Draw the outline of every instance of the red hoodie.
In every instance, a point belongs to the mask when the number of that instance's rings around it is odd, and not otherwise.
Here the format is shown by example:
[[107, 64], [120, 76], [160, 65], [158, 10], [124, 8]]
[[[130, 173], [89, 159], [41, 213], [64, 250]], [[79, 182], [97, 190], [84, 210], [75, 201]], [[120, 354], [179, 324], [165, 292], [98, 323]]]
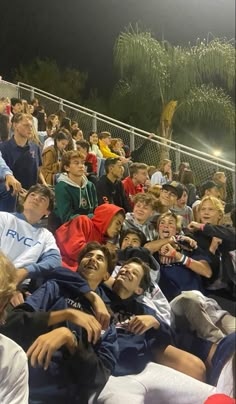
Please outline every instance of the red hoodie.
[[124, 212], [124, 210], [116, 205], [108, 204], [104, 204], [99, 206], [95, 209], [93, 218], [91, 219], [84, 215], [78, 216], [60, 226], [57, 230], [55, 234], [56, 241], [61, 253], [63, 266], [67, 267], [76, 272], [78, 265], [77, 261], [79, 253], [86, 243], [93, 241], [96, 241], [102, 244], [104, 243], [105, 235], [108, 227], [113, 217], [119, 212]]

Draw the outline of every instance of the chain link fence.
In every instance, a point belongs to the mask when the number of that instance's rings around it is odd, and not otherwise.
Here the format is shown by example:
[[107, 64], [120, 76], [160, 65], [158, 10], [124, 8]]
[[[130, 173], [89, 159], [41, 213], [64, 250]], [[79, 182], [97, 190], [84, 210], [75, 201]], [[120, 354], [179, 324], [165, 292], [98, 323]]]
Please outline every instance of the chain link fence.
[[[0, 80], [0, 97], [18, 97], [29, 102], [36, 96], [39, 100], [40, 104], [44, 106], [47, 115], [57, 112], [59, 109], [63, 109], [71, 120], [77, 121], [79, 126], [83, 130], [86, 140], [92, 130], [97, 132], [106, 131], [110, 132], [113, 138], [121, 138], [125, 144], [129, 146], [131, 150], [137, 150], [145, 141], [145, 147], [138, 154], [138, 160], [150, 165], [159, 166], [163, 144], [159, 136], [155, 136], [151, 139], [148, 139], [149, 133], [139, 129], [130, 127], [128, 125], [90, 110], [86, 108], [64, 100], [40, 90], [21, 83], [17, 86]], [[214, 172], [219, 171], [224, 171], [227, 178], [227, 202], [233, 202], [235, 195], [235, 164], [229, 162], [190, 148], [172, 141], [170, 141], [166, 147], [169, 152], [169, 157], [172, 161], [173, 171], [177, 171], [178, 167], [181, 162], [188, 162], [195, 177], [196, 186], [198, 186], [203, 182], [211, 178]]]

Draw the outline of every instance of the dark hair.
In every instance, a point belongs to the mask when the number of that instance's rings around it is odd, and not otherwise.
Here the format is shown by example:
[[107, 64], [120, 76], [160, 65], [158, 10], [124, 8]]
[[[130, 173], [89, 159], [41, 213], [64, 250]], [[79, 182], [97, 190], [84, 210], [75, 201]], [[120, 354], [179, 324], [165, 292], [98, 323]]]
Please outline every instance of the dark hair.
[[71, 132], [72, 138], [73, 138], [78, 134], [76, 133], [81, 132], [81, 129], [80, 128], [75, 128], [77, 129], [73, 129]]
[[58, 132], [57, 132], [54, 138], [54, 146], [57, 150], [57, 141], [65, 140], [69, 141], [68, 136], [64, 133], [60, 131]]
[[151, 284], [150, 267], [139, 258], [133, 257], [135, 258], [131, 258], [125, 262], [122, 266], [122, 267], [128, 264], [133, 262], [139, 264], [142, 268], [144, 273], [139, 285], [143, 290], [144, 291], [148, 290]]
[[62, 118], [60, 126], [62, 128], [64, 128], [70, 131], [71, 133], [71, 119], [67, 117], [63, 117], [65, 118]]
[[121, 232], [120, 239], [119, 241], [120, 245], [121, 246], [125, 237], [129, 234], [131, 234], [135, 235], [139, 238], [141, 246], [142, 247], [147, 241], [146, 237], [143, 232], [137, 229], [133, 229], [132, 228], [128, 229], [124, 230], [126, 231]]
[[48, 198], [49, 200], [49, 204], [48, 209], [51, 213], [53, 211], [54, 207], [55, 200], [55, 196], [52, 190], [48, 187], [44, 185], [38, 184], [30, 187], [25, 198], [25, 201], [29, 195], [30, 194], [34, 192], [42, 195]]
[[195, 183], [193, 174], [192, 170], [188, 169], [184, 169], [184, 172], [183, 170], [180, 176], [180, 182], [185, 185], [188, 184], [193, 184]]
[[9, 116], [5, 114], [0, 114], [0, 141], [4, 142], [4, 141], [8, 140], [9, 134], [8, 124], [9, 122]]
[[86, 140], [82, 140], [80, 141], [76, 141], [76, 145], [78, 145], [83, 148], [87, 150], [88, 153], [89, 151], [89, 144]]
[[79, 151], [75, 150], [72, 150], [65, 152], [62, 157], [61, 162], [61, 172], [66, 172], [65, 166], [70, 166], [71, 160], [75, 159], [76, 158], [83, 160], [85, 160], [85, 155]]
[[17, 104], [22, 104], [22, 100], [14, 97], [12, 98], [11, 99], [11, 106], [15, 106]]
[[37, 112], [36, 116], [38, 120], [38, 131], [46, 131], [45, 113], [44, 111], [39, 111], [37, 106]]
[[107, 158], [105, 161], [104, 166], [106, 174], [110, 173], [109, 172], [109, 167], [112, 166], [113, 166], [119, 161], [121, 160], [118, 158]]
[[107, 247], [98, 243], [94, 241], [87, 243], [83, 249], [80, 252], [78, 256], [78, 263], [79, 265], [81, 261], [86, 255], [86, 254], [94, 250], [98, 250], [102, 251], [105, 257], [107, 264], [107, 270], [109, 274], [112, 274], [114, 267], [114, 262], [113, 262], [111, 254]]

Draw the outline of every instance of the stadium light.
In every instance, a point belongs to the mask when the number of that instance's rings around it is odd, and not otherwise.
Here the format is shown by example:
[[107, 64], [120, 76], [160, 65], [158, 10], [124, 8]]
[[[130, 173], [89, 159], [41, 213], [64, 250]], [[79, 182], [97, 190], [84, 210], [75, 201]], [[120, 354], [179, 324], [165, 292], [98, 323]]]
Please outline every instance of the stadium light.
[[222, 153], [222, 151], [218, 149], [214, 149], [216, 150], [213, 150], [213, 155], [216, 157], [220, 157]]

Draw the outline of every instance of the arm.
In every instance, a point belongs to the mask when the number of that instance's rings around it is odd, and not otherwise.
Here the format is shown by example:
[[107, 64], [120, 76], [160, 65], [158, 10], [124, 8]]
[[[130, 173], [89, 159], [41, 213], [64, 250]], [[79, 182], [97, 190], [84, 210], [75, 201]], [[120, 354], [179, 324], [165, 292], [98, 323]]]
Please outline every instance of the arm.
[[72, 202], [71, 197], [68, 192], [63, 182], [60, 182], [56, 184], [55, 189], [55, 197], [56, 203], [57, 213], [62, 223], [64, 223], [68, 221], [74, 215], [78, 213], [79, 212], [75, 212], [72, 208]]
[[202, 277], [210, 278], [212, 275], [212, 271], [207, 261], [201, 260], [202, 261], [197, 261], [191, 258], [187, 257], [183, 254], [182, 253], [177, 251], [169, 244], [168, 244], [161, 248], [160, 253], [165, 256], [168, 257], [174, 258], [175, 262], [179, 262], [199, 275], [204, 276]]
[[57, 173], [59, 170], [59, 163], [57, 158], [55, 162], [55, 155], [52, 150], [49, 149], [44, 152], [42, 156], [43, 166], [43, 170], [44, 170], [49, 173], [49, 172], [53, 174]]
[[162, 246], [164, 246], [166, 244], [170, 244], [174, 243], [175, 245], [173, 238], [169, 237], [171, 238], [168, 238], [160, 240], [156, 240], [149, 242], [144, 245], [144, 247], [148, 249], [152, 254], [160, 250]]
[[22, 281], [27, 278], [32, 278], [30, 279], [36, 278], [48, 271], [61, 265], [61, 257], [58, 249], [50, 249], [41, 255], [37, 263], [33, 263], [29, 265], [25, 266], [25, 268], [21, 268], [17, 271], [19, 282]]

